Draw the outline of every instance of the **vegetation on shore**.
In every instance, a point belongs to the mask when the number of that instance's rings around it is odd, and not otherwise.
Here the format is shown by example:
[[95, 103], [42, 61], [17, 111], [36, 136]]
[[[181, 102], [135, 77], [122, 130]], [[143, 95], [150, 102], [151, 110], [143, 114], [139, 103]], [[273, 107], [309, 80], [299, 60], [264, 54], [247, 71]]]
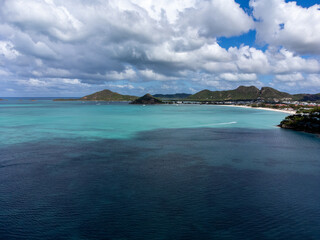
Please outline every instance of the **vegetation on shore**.
[[[217, 91], [203, 90], [193, 95], [184, 93], [170, 94], [155, 94], [154, 97], [167, 103], [179, 103], [178, 101], [185, 103], [192, 103], [196, 102], [210, 104], [249, 104], [253, 106], [262, 107], [278, 108], [279, 109], [286, 108], [299, 109], [298, 104], [302, 101], [315, 103], [320, 102], [320, 94], [298, 94], [292, 95], [288, 93], [279, 91], [270, 87], [263, 87], [259, 90], [256, 86], [239, 86], [237, 89], [224, 91]], [[77, 99], [54, 99], [54, 101], [127, 101], [131, 102], [139, 98], [138, 97], [129, 95], [123, 95], [106, 89]], [[279, 105], [280, 102], [286, 102], [283, 106]], [[269, 106], [266, 104], [272, 104]]]
[[259, 89], [253, 86], [247, 87], [241, 86], [234, 90], [222, 91], [211, 91], [207, 89], [199, 92], [190, 96], [187, 98], [188, 100], [207, 101], [218, 101], [239, 100], [250, 100], [257, 99], [257, 98], [259, 94]]
[[181, 100], [185, 99], [190, 96], [191, 96], [191, 94], [183, 93], [177, 93], [175, 94], [158, 94], [152, 95], [155, 97], [159, 99], [168, 100], [173, 100], [171, 99], [177, 100]]
[[[254, 108], [267, 108], [283, 110], [288, 110], [288, 109], [297, 111], [308, 108], [309, 110], [310, 108], [309, 106], [298, 104], [287, 104], [279, 103], [281, 104], [269, 103], [254, 103], [250, 105], [250, 106]], [[310, 107], [312, 108], [314, 107], [312, 106]]]
[[262, 87], [260, 91], [256, 86], [248, 86], [250, 87], [243, 86], [239, 86], [237, 89], [224, 91], [217, 91], [203, 90], [199, 92], [188, 97], [187, 100], [206, 101], [247, 101], [262, 100], [268, 102], [276, 102], [283, 99], [290, 100], [298, 100], [303, 98], [306, 94], [302, 94], [298, 96], [292, 95], [288, 93], [279, 91], [270, 87]]
[[290, 129], [298, 131], [302, 131], [311, 133], [315, 133], [319, 134], [320, 132], [320, 107], [317, 107], [312, 109], [299, 111], [299, 113], [292, 115], [286, 117], [279, 125], [281, 128]]
[[101, 91], [100, 91], [83, 97], [78, 99], [54, 99], [54, 101], [132, 101], [138, 98], [137, 96], [123, 95], [106, 89]]
[[118, 93], [114, 92], [111, 91], [106, 89], [107, 90], [100, 91], [83, 97], [79, 100], [103, 101], [132, 101], [136, 99], [138, 98], [135, 96], [126, 95], [122, 95]]
[[160, 100], [156, 98], [150, 94], [145, 94], [145, 95], [131, 102], [130, 104], [162, 104], [164, 103]]
[[300, 101], [304, 101], [309, 102], [307, 101], [314, 102], [320, 102], [320, 93], [316, 94], [296, 94], [291, 96], [293, 96], [293, 100]]

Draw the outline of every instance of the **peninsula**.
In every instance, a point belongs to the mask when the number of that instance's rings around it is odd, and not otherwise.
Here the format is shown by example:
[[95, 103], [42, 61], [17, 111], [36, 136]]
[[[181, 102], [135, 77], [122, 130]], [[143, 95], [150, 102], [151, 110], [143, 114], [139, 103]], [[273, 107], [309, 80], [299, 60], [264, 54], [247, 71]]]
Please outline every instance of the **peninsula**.
[[302, 110], [295, 114], [287, 116], [279, 125], [279, 127], [286, 129], [290, 129], [298, 131], [302, 131], [311, 133], [315, 133], [320, 134], [320, 108], [318, 107], [308, 110]]

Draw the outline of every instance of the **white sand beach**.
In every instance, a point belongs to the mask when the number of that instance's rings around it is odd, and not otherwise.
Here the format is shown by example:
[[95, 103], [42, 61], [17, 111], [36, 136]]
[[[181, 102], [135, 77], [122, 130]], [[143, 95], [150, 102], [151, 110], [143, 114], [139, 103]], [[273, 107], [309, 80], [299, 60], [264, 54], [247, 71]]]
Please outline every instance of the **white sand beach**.
[[270, 111], [281, 112], [291, 114], [295, 114], [296, 112], [295, 110], [291, 110], [277, 109], [270, 108], [258, 107], [254, 107], [242, 105], [219, 105], [222, 106], [227, 106], [234, 107], [247, 108], [258, 109]]

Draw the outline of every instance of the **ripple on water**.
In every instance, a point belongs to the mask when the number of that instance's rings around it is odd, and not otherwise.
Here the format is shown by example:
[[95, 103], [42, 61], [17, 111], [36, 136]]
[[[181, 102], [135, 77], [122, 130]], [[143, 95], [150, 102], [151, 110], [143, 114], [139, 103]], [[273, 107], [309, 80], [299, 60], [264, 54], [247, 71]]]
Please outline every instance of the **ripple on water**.
[[[286, 131], [270, 130], [196, 128], [198, 129], [166, 129], [142, 132], [131, 139], [115, 139], [95, 141], [76, 140], [63, 138], [45, 141], [5, 146], [1, 146], [0, 173], [0, 239], [7, 239], [138, 239], [318, 239], [320, 235], [320, 170], [315, 165], [319, 160], [319, 139]], [[302, 151], [308, 145], [308, 152]]]

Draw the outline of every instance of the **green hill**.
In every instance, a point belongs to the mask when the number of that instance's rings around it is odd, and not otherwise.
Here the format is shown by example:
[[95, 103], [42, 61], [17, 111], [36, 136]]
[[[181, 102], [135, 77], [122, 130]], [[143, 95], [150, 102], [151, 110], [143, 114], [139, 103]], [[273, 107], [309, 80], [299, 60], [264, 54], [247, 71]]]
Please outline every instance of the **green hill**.
[[293, 96], [293, 100], [302, 101], [303, 101], [320, 102], [320, 93], [316, 94], [295, 94], [291, 96]]
[[132, 101], [138, 98], [139, 97], [127, 95], [122, 95], [118, 93], [105, 89], [105, 90], [100, 91], [83, 97], [79, 99], [54, 99], [54, 101]]
[[118, 93], [114, 92], [111, 91], [106, 89], [83, 97], [81, 98], [80, 99], [80, 100], [93, 101], [132, 101], [136, 99], [138, 98], [135, 96], [126, 95], [122, 95]]
[[203, 90], [195, 94], [188, 97], [187, 100], [210, 101], [230, 101], [253, 100], [259, 100], [259, 99], [267, 101], [277, 101], [281, 99], [286, 99], [290, 100], [294, 97], [288, 93], [282, 92], [279, 91], [270, 87], [262, 87], [260, 90], [254, 86], [239, 86], [237, 89], [224, 91], [217, 91]]
[[288, 93], [284, 92], [281, 92], [277, 90], [270, 87], [262, 87], [260, 91], [260, 96], [258, 96], [262, 99], [267, 100], [281, 99], [288, 98], [288, 99], [292, 98], [292, 95]]
[[[154, 97], [165, 100], [180, 100], [178, 99], [189, 101], [207, 101], [211, 102], [226, 101], [240, 101], [263, 100], [267, 102], [276, 102], [280, 100], [288, 100], [303, 101], [320, 102], [320, 94], [296, 94], [292, 95], [288, 93], [279, 91], [270, 87], [262, 87], [260, 91], [256, 86], [239, 86], [238, 88], [233, 90], [219, 91], [211, 91], [207, 89], [192, 95], [184, 93], [170, 94], [158, 94], [154, 95]], [[107, 90], [104, 90], [88, 95], [78, 99], [54, 99], [54, 101], [132, 101], [137, 99], [139, 97], [128, 95], [122, 95], [118, 93]]]
[[150, 94], [145, 94], [145, 95], [131, 102], [131, 104], [162, 104], [164, 103], [160, 100], [154, 97]]
[[153, 95], [154, 97], [166, 100], [171, 100], [171, 99], [173, 100], [184, 99], [190, 96], [192, 94], [182, 93], [178, 93], [174, 94], [155, 94]]
[[210, 101], [217, 101], [238, 100], [250, 100], [257, 99], [259, 96], [259, 89], [253, 86], [248, 87], [242, 86], [241, 86], [234, 90], [222, 91], [217, 91], [203, 90], [195, 94], [188, 97], [187, 100], [191, 100]]

